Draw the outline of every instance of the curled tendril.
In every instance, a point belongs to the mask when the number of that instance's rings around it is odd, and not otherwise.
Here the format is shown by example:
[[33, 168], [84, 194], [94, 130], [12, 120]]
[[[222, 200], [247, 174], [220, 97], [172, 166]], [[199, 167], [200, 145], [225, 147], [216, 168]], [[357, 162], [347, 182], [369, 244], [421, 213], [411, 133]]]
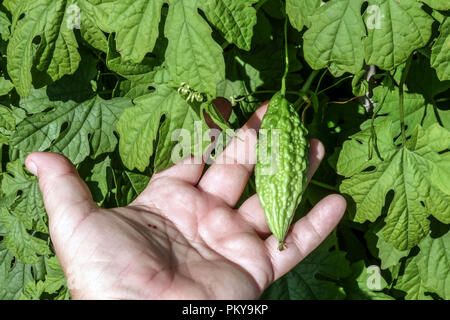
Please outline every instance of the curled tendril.
[[196, 101], [198, 102], [202, 102], [205, 100], [204, 99], [203, 95], [199, 92], [198, 92], [191, 90], [190, 86], [185, 82], [182, 82], [177, 90], [179, 94], [183, 96], [187, 96], [186, 99], [187, 102], [192, 102]]
[[197, 92], [195, 94], [194, 92], [194, 97], [197, 102], [203, 102], [203, 97], [201, 93]]
[[230, 95], [230, 100], [231, 104], [233, 107], [237, 105], [237, 103], [238, 103], [244, 100], [245, 98], [246, 97], [237, 98], [237, 96], [236, 95], [232, 95], [231, 97]]
[[188, 84], [184, 82], [183, 81], [178, 89], [178, 93], [181, 95], [186, 95], [190, 93], [190, 88]]

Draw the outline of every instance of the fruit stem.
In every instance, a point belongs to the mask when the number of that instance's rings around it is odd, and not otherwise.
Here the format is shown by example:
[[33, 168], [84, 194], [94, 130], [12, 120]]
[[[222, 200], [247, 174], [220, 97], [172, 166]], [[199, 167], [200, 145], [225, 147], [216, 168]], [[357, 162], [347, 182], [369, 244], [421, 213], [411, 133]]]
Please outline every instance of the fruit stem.
[[284, 31], [285, 51], [285, 67], [284, 74], [282, 79], [282, 83], [281, 92], [282, 96], [285, 96], [286, 92], [286, 79], [288, 74], [289, 64], [288, 48], [287, 29], [288, 18], [286, 16], [284, 26]]

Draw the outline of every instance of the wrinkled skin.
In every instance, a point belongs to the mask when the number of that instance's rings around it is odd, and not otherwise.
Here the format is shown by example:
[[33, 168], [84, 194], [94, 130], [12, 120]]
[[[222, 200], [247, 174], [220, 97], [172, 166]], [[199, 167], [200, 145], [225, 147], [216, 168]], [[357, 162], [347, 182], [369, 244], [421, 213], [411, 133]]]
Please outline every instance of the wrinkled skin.
[[[37, 175], [49, 218], [51, 239], [68, 281], [69, 289], [74, 299], [255, 299], [274, 281], [292, 268], [320, 244], [339, 222], [345, 210], [345, 201], [340, 195], [330, 195], [318, 203], [310, 213], [293, 225], [286, 239], [287, 249], [281, 252], [277, 248], [278, 242], [268, 230], [258, 198], [254, 195], [245, 201], [239, 208], [235, 208], [253, 168], [253, 164], [212, 164], [202, 177], [204, 164], [190, 164], [188, 159], [164, 171], [153, 176], [146, 189], [127, 207], [111, 209], [101, 209], [95, 204], [85, 183], [81, 180], [72, 164], [63, 156], [51, 153], [35, 152], [28, 156], [26, 163], [28, 170]], [[255, 158], [256, 133], [246, 135], [247, 139], [234, 139], [218, 158]], [[308, 176], [312, 176], [324, 155], [323, 145], [318, 140], [311, 140]], [[251, 128], [258, 129], [267, 106], [263, 104], [238, 134], [244, 136]]]

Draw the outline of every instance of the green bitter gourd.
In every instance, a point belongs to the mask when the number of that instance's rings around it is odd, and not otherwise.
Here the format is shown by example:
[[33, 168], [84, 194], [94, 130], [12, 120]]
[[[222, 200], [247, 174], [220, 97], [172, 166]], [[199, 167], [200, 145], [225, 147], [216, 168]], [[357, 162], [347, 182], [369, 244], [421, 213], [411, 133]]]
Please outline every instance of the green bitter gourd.
[[256, 188], [265, 216], [266, 221], [271, 231], [279, 241], [279, 249], [283, 250], [286, 246], [284, 240], [294, 217], [294, 213], [300, 202], [307, 182], [307, 176], [309, 143], [306, 137], [307, 131], [293, 105], [279, 92], [272, 97], [262, 121], [257, 149], [257, 163], [255, 167]]

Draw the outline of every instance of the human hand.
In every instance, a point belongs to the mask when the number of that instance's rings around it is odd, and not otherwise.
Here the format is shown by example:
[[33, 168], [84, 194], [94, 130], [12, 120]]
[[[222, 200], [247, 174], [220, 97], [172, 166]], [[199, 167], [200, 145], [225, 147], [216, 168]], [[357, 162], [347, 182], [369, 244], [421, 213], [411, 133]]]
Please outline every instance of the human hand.
[[[274, 281], [290, 270], [320, 244], [336, 226], [345, 211], [346, 202], [340, 195], [330, 195], [318, 203], [308, 214], [293, 225], [286, 239], [287, 249], [278, 251], [278, 242], [268, 229], [257, 195], [250, 197], [238, 209], [234, 209], [242, 193], [253, 168], [252, 164], [213, 164], [202, 177], [204, 164], [189, 164], [189, 159], [153, 176], [146, 189], [127, 207], [111, 209], [99, 208], [94, 202], [87, 186], [80, 178], [74, 166], [63, 156], [51, 153], [35, 152], [27, 157], [26, 164], [29, 171], [37, 175], [49, 218], [50, 235], [68, 282], [73, 299], [255, 299]], [[254, 160], [254, 149], [257, 139], [256, 134], [250, 134], [248, 140], [234, 139], [219, 157], [249, 158]], [[308, 175], [310, 179], [324, 156], [324, 146], [314, 138], [311, 142]], [[266, 104], [257, 110], [237, 136], [244, 135], [248, 129], [258, 129], [267, 106]]]

